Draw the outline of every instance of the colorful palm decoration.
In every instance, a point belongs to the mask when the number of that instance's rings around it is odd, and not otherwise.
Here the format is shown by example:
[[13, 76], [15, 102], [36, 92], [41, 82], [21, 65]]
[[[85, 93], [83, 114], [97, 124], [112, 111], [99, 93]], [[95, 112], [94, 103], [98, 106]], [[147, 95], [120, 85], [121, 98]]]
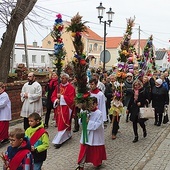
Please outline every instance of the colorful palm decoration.
[[78, 15], [80, 14], [78, 12], [71, 20], [71, 21], [70, 25], [66, 28], [67, 32], [71, 32], [72, 40], [73, 44], [75, 49], [74, 58], [72, 62], [74, 75], [77, 81], [77, 92], [75, 100], [77, 107], [78, 107], [82, 110], [81, 111], [79, 114], [79, 116], [82, 120], [83, 139], [83, 143], [85, 143], [88, 141], [87, 134], [87, 120], [88, 114], [90, 110], [92, 102], [90, 96], [89, 90], [87, 86], [87, 75], [86, 73], [88, 68], [88, 64], [86, 61], [86, 55], [83, 53], [84, 49], [84, 44], [82, 38], [82, 33], [87, 31], [87, 27], [85, 25], [86, 22], [82, 22], [82, 16]]
[[144, 48], [144, 53], [143, 51], [144, 59], [144, 67], [147, 63], [147, 67], [150, 63], [152, 65], [152, 69], [155, 70], [156, 69], [155, 65], [156, 67], [154, 53], [153, 46], [153, 42], [152, 44], [153, 38], [153, 36], [151, 35], [148, 40]]
[[66, 52], [64, 48], [64, 45], [62, 37], [61, 39], [62, 32], [64, 28], [63, 22], [61, 14], [57, 14], [59, 15], [56, 15], [56, 17], [52, 32], [51, 31], [51, 35], [53, 38], [55, 43], [54, 46], [54, 55], [55, 57], [53, 62], [57, 69], [58, 80], [60, 80], [60, 75], [62, 71], [63, 64], [65, 59]]
[[78, 106], [79, 107], [84, 110], [88, 110], [90, 105], [90, 94], [88, 90], [87, 83], [87, 75], [86, 73], [88, 68], [88, 64], [86, 61], [86, 55], [83, 53], [84, 49], [84, 44], [82, 38], [82, 33], [87, 31], [87, 27], [84, 24], [88, 22], [82, 22], [82, 16], [78, 15], [80, 14], [78, 12], [71, 20], [71, 21], [70, 25], [66, 28], [67, 32], [71, 32], [72, 40], [75, 50], [74, 57], [72, 62], [73, 66], [74, 75], [77, 81], [77, 88], [76, 103]]
[[122, 85], [126, 77], [126, 73], [129, 72], [133, 72], [134, 68], [134, 63], [136, 59], [136, 51], [134, 47], [135, 44], [132, 44], [131, 41], [132, 29], [134, 25], [134, 23], [135, 17], [134, 19], [130, 18], [131, 19], [127, 19], [127, 26], [125, 34], [124, 33], [123, 39], [120, 45], [119, 55], [118, 62], [118, 69], [116, 75], [117, 81], [119, 82], [119, 86], [117, 86], [117, 88], [115, 92], [114, 96], [117, 100], [121, 100], [123, 96], [123, 92]]

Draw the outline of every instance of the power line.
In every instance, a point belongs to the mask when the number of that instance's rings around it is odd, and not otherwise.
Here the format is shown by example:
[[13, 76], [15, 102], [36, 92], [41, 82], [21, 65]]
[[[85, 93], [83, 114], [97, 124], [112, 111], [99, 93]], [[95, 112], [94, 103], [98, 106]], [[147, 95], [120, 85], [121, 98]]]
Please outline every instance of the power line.
[[[57, 13], [61, 13], [62, 15], [63, 16], [71, 19], [73, 17], [62, 13], [61, 12], [48, 9], [41, 6], [35, 5], [36, 8], [40, 10], [43, 15], [43, 13], [44, 11], [44, 14], [48, 14], [48, 18], [49, 17], [51, 17], [49, 14]], [[145, 30], [146, 31], [142, 30], [140, 31], [144, 33], [144, 35], [146, 35], [150, 36], [150, 34], [146, 32], [151, 32], [152, 35], [153, 33], [153, 35], [158, 33], [160, 34], [169, 35], [169, 33], [161, 32], [156, 32]], [[160, 39], [155, 37], [156, 36], [152, 36], [154, 37], [155, 40], [156, 38], [155, 42], [161, 43], [163, 46], [163, 44], [165, 45], [169, 44], [165, 41]], [[124, 27], [113, 26], [108, 27], [111, 28], [109, 29], [113, 28], [113, 32], [116, 32], [115, 29], [123, 30], [127, 29], [125, 27], [123, 28]], [[88, 22], [88, 23], [94, 25], [99, 25], [97, 26], [101, 25], [101, 24], [89, 21]], [[102, 26], [102, 29], [93, 27], [95, 30], [103, 30], [103, 28]], [[45, 20], [50, 21], [49, 19], [45, 18], [44, 18]], [[138, 28], [134, 28], [134, 30], [136, 29]], [[52, 23], [52, 20], [51, 21]]]

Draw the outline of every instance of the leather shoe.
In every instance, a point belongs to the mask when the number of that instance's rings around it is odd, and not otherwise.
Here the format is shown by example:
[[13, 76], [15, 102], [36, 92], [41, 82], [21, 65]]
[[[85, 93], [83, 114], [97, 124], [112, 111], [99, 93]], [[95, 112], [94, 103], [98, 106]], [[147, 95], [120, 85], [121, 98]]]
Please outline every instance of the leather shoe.
[[161, 126], [161, 123], [157, 123], [157, 126]]
[[61, 144], [56, 144], [53, 146], [57, 149], [58, 149], [63, 145]]
[[147, 132], [145, 130], [143, 133], [143, 134], [144, 139], [147, 135]]
[[79, 129], [74, 129], [73, 131], [74, 133], [79, 131]]
[[138, 141], [138, 137], [135, 137], [133, 141], [131, 142], [136, 143]]

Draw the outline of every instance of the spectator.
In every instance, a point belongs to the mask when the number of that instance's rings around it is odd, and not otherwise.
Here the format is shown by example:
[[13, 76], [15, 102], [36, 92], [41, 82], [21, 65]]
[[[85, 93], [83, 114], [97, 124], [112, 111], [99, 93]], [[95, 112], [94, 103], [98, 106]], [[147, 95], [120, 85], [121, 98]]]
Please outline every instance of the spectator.
[[139, 113], [140, 107], [144, 107], [144, 106], [148, 105], [148, 100], [147, 96], [145, 96], [143, 85], [141, 81], [137, 80], [135, 80], [133, 84], [133, 94], [130, 100], [127, 110], [127, 112], [130, 112], [130, 119], [133, 123], [133, 129], [135, 137], [133, 141], [133, 143], [136, 143], [138, 140], [138, 129], [137, 124], [139, 123], [143, 131], [143, 137], [145, 138], [147, 135], [146, 127], [145, 122], [148, 119], [143, 118], [139, 118]]
[[[56, 72], [52, 72], [50, 76], [50, 79], [45, 87], [45, 90], [47, 94], [47, 101], [46, 108], [47, 110], [45, 116], [45, 122], [44, 127], [47, 128], [48, 128], [50, 116], [51, 111], [53, 108], [53, 104], [51, 100], [51, 97], [53, 92], [57, 86], [58, 82], [58, 80], [57, 82], [58, 78]], [[57, 113], [54, 113], [54, 117], [56, 121], [56, 126], [57, 124]]]
[[[124, 92], [123, 99], [123, 103], [125, 107], [128, 107], [128, 105], [133, 94], [133, 87], [132, 89], [133, 81], [133, 74], [129, 72], [130, 73], [127, 73], [125, 82], [124, 83]], [[126, 116], [126, 122], [128, 122], [129, 116], [129, 111]]]
[[164, 107], [168, 105], [169, 103], [169, 98], [166, 88], [162, 86], [162, 79], [157, 79], [155, 83], [155, 85], [152, 90], [151, 97], [152, 102], [152, 106], [155, 110], [155, 121], [154, 125], [161, 126], [162, 120], [164, 109]]

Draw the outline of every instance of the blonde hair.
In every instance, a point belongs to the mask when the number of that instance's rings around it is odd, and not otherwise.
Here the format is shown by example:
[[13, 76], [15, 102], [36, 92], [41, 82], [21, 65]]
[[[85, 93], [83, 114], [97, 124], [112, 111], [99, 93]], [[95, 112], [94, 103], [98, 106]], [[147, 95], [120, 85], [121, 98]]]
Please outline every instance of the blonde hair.
[[15, 128], [14, 130], [10, 131], [9, 136], [10, 137], [16, 137], [18, 139], [24, 138], [25, 137], [25, 133], [24, 129], [20, 128]]
[[141, 85], [140, 86], [141, 89], [143, 87], [143, 83], [138, 79], [134, 81], [133, 84], [133, 88], [134, 90], [134, 85], [137, 84]]

